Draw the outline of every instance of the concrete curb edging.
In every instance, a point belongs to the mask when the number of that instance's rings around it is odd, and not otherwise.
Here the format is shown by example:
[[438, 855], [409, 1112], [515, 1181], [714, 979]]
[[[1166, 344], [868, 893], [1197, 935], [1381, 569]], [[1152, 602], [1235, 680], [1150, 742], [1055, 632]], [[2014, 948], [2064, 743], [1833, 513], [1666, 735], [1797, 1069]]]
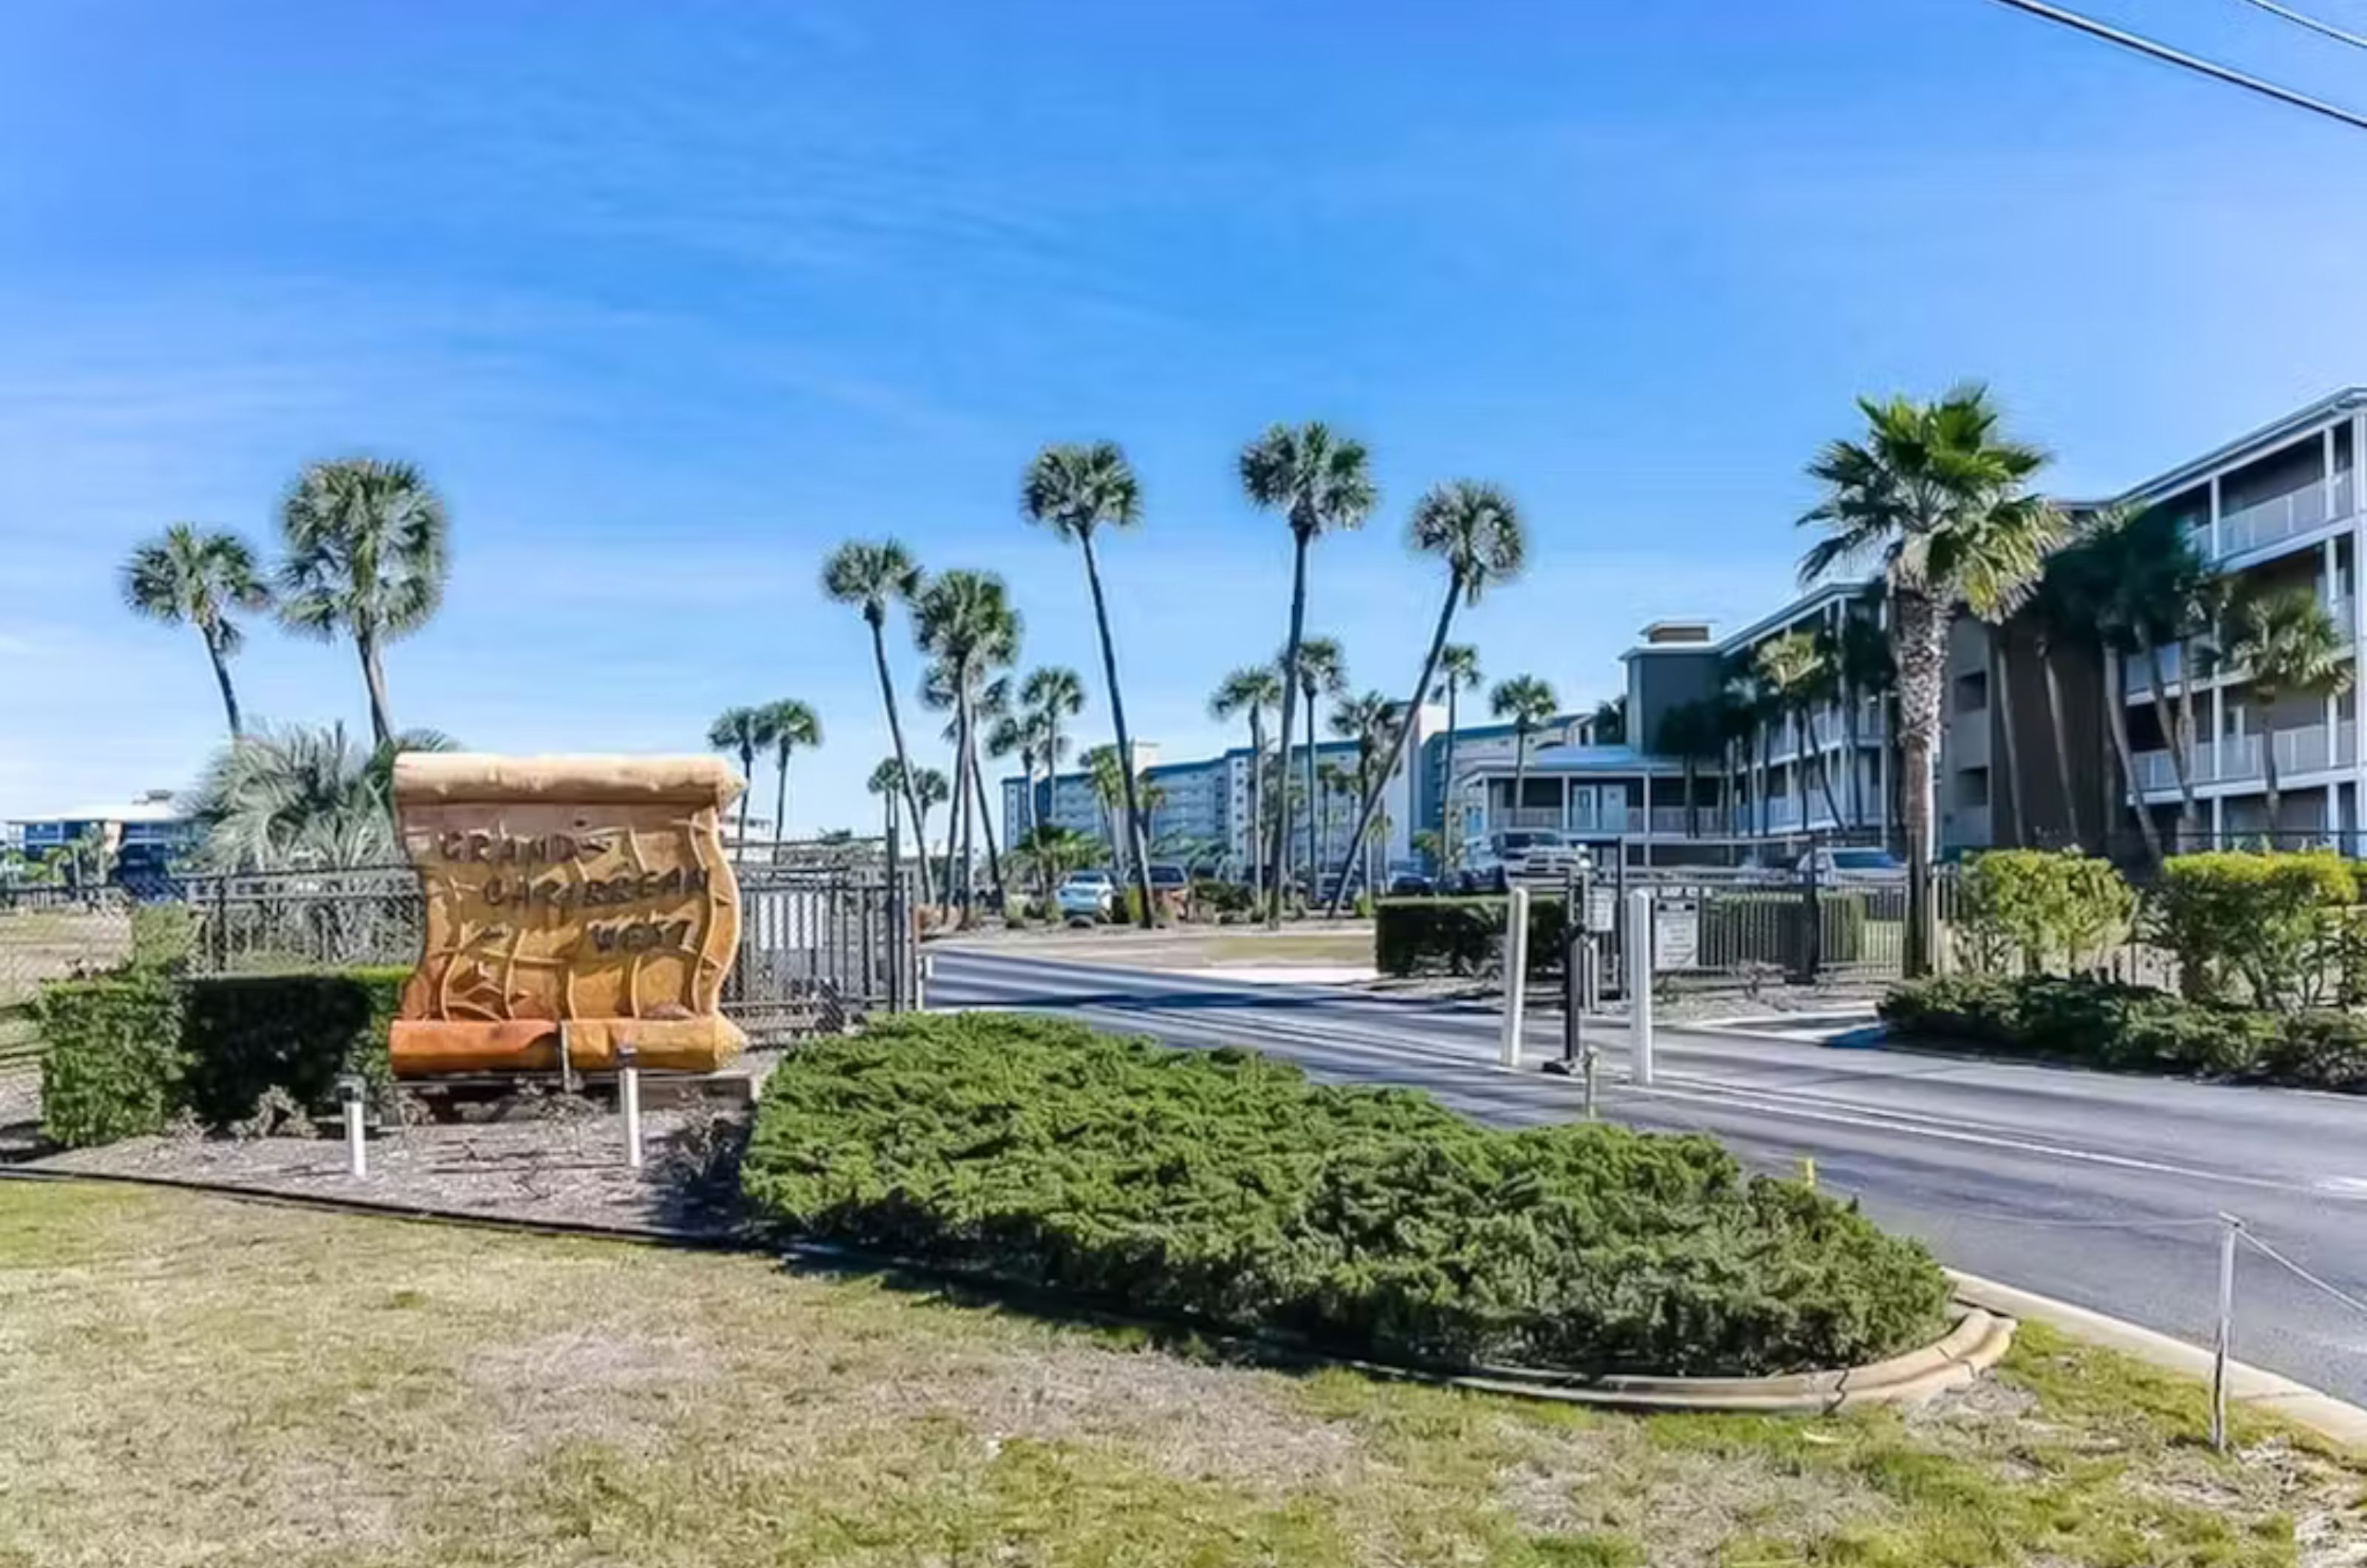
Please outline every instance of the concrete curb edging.
[[[1968, 1383], [2000, 1359], [2012, 1343], [2013, 1317], [1961, 1300], [1962, 1314], [1939, 1341], [1885, 1360], [1852, 1368], [1753, 1378], [1706, 1378], [1619, 1375], [1593, 1378], [1537, 1369], [1485, 1366], [1462, 1369], [1370, 1361], [1240, 1335], [1208, 1334], [1210, 1340], [1236, 1344], [1258, 1357], [1308, 1365], [1342, 1367], [1378, 1378], [1453, 1387], [1546, 1402], [1635, 1410], [1816, 1415], [1884, 1404], [1916, 1404]], [[810, 1258], [813, 1260], [912, 1269], [978, 1286], [996, 1283], [935, 1266], [823, 1245], [781, 1246], [743, 1235], [719, 1235], [663, 1226], [530, 1220], [428, 1205], [278, 1190], [184, 1179], [12, 1167], [0, 1169], [0, 1179], [176, 1190], [262, 1205], [539, 1235]], [[1135, 1322], [1116, 1314], [1093, 1313], [1102, 1322]]]
[[[2124, 1353], [2153, 1366], [2208, 1382], [2214, 1355], [2206, 1348], [2099, 1312], [1950, 1269], [1959, 1299], [1988, 1310], [2046, 1324], [2084, 1343]], [[2367, 1454], [2367, 1409], [2262, 1368], [2230, 1360], [2227, 1393], [2233, 1403], [2269, 1411], [2341, 1447]]]

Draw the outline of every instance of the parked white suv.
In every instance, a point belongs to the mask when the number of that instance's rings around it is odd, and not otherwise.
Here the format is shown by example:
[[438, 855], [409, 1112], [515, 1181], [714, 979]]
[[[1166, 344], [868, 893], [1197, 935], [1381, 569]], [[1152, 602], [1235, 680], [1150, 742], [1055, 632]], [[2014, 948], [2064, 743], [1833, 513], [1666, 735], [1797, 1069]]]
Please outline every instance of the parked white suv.
[[1558, 886], [1570, 871], [1585, 867], [1591, 860], [1586, 851], [1555, 829], [1509, 829], [1475, 837], [1466, 841], [1455, 874], [1455, 889], [1466, 894], [1481, 891], [1506, 892], [1514, 882], [1548, 883]]
[[1103, 920], [1109, 917], [1116, 897], [1116, 884], [1108, 870], [1093, 869], [1071, 872], [1056, 888], [1055, 900], [1061, 916], [1068, 919]]

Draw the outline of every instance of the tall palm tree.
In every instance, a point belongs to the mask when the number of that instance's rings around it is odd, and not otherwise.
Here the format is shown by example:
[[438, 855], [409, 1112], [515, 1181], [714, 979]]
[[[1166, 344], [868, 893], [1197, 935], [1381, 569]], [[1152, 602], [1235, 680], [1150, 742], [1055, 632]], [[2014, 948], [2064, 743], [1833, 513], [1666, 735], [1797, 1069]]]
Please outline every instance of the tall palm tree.
[[[904, 545], [892, 538], [876, 541], [849, 541], [841, 545], [826, 560], [822, 574], [822, 589], [832, 601], [856, 607], [870, 632], [880, 691], [899, 768], [898, 782], [918, 840], [923, 831], [922, 812], [887, 651], [884, 626], [889, 605], [900, 603], [909, 606], [921, 591], [924, 575]], [[923, 901], [936, 902], [924, 846], [921, 853]]]
[[1726, 818], [1726, 832], [1749, 831], [1735, 827], [1735, 809], [1741, 784], [1750, 786], [1750, 809], [1760, 818], [1760, 834], [1764, 835], [1763, 802], [1754, 769], [1761, 720], [1754, 677], [1729, 668], [1710, 701], [1716, 721], [1726, 772], [1721, 783], [1721, 807]]
[[[773, 741], [764, 708], [735, 705], [719, 716], [710, 726], [707, 743], [715, 750], [737, 754], [743, 780], [753, 783], [756, 756]], [[743, 860], [748, 836], [748, 811], [752, 788], [743, 788], [740, 795], [738, 825], [732, 858], [735, 867]]]
[[[2056, 656], [2058, 649], [2088, 640], [2091, 630], [2074, 579], [2078, 569], [2076, 545], [2051, 557], [2024, 612], [2034, 657], [2041, 671], [2056, 788], [2063, 803], [2069, 837], [2074, 845], [2085, 843], [2072, 770], [2072, 754], [2062, 683]], [[2191, 685], [2193, 671], [2190, 665], [2187, 677]]]
[[1247, 717], [1251, 739], [1251, 762], [1248, 792], [1247, 879], [1254, 895], [1263, 889], [1263, 854], [1260, 838], [1265, 758], [1264, 713], [1280, 705], [1283, 694], [1281, 676], [1273, 665], [1256, 664], [1237, 668], [1225, 678], [1209, 699], [1209, 714], [1219, 722], [1240, 716]]
[[1864, 821], [1860, 749], [1862, 711], [1868, 698], [1886, 699], [1895, 686], [1895, 666], [1888, 637], [1879, 622], [1880, 600], [1872, 593], [1843, 604], [1839, 621], [1818, 626], [1817, 633], [1820, 653], [1830, 667], [1841, 711], [1849, 784], [1849, 820], [1853, 827]]
[[[1433, 489], [1417, 502], [1409, 524], [1408, 544], [1415, 552], [1436, 559], [1446, 568], [1446, 587], [1419, 678], [1399, 716], [1386, 754], [1365, 793], [1342, 871], [1353, 864], [1389, 779], [1395, 773], [1418, 718], [1419, 707], [1436, 677], [1457, 607], [1478, 603], [1489, 588], [1516, 579], [1526, 568], [1525, 529], [1515, 501], [1498, 485], [1460, 479]], [[1331, 911], [1338, 912], [1339, 896], [1335, 890]]]
[[795, 699], [784, 699], [767, 705], [759, 712], [776, 766], [776, 791], [774, 827], [776, 846], [787, 840], [787, 785], [791, 754], [796, 749], [818, 747], [822, 741], [822, 732], [817, 714], [809, 705]]
[[[1305, 747], [1303, 760], [1308, 809], [1305, 874], [1310, 892], [1319, 873], [1319, 843], [1329, 843], [1330, 793], [1318, 793], [1315, 784], [1318, 752], [1319, 709], [1320, 697], [1344, 698], [1350, 689], [1343, 653], [1336, 638], [1302, 636], [1298, 655], [1299, 679], [1297, 695], [1306, 701]], [[1286, 753], [1288, 730], [1283, 729], [1284, 748]], [[1289, 693], [1285, 692], [1285, 709], [1289, 707]]]
[[[2125, 665], [2149, 643], [2157, 609], [2143, 583], [2147, 575], [2136, 530], [2139, 513], [2132, 508], [2109, 508], [2091, 516], [2075, 544], [2052, 555], [2041, 578], [2042, 592], [2061, 600], [2061, 608], [2096, 646], [2103, 676], [2103, 707], [2106, 728], [2147, 860], [2157, 865], [2165, 855], [2160, 832], [2138, 779], [2127, 714]], [[2173, 755], [2174, 773], [2182, 779], [2187, 766], [2186, 757]], [[2164, 730], [2176, 754], [2176, 733]]]
[[[2170, 755], [2181, 799], [2180, 835], [2191, 839], [2200, 829], [2200, 804], [2189, 761], [2193, 743], [2192, 700], [2198, 642], [2229, 608], [2226, 581], [2214, 572], [2195, 546], [2183, 519], [2165, 510], [2154, 509], [2138, 514], [2127, 526], [2120, 564], [2130, 569], [2123, 586], [2130, 624], [2141, 640], [2146, 663], [2150, 704]], [[2167, 698], [2163, 648], [2183, 643], [2187, 650], [2180, 708], [2174, 719]], [[2124, 700], [2118, 687], [2107, 694], [2114, 703]]]
[[1447, 708], [1447, 724], [1444, 751], [1444, 773], [1435, 840], [1440, 850], [1434, 864], [1442, 874], [1452, 870], [1460, 850], [1460, 836], [1452, 826], [1453, 800], [1455, 784], [1455, 756], [1460, 692], [1476, 689], [1483, 680], [1477, 649], [1468, 644], [1449, 644], [1440, 655], [1438, 686]]
[[1525, 773], [1530, 736], [1539, 728], [1552, 719], [1558, 708], [1558, 699], [1551, 684], [1538, 677], [1523, 674], [1501, 682], [1489, 692], [1490, 711], [1495, 717], [1512, 721], [1515, 730], [1516, 761], [1512, 800], [1515, 810], [1524, 805]]
[[[891, 755], [879, 762], [869, 776], [866, 785], [867, 793], [882, 797], [887, 827], [891, 833], [903, 809], [907, 781], [904, 768], [900, 760]], [[921, 856], [925, 863], [924, 849]]]
[[[994, 814], [983, 778], [982, 753], [988, 752], [998, 731], [1006, 724], [1013, 724], [1013, 693], [1008, 674], [979, 685], [971, 708], [978, 743], [971, 747], [968, 767], [974, 800], [987, 850], [990, 876], [998, 910], [1007, 907], [1007, 893], [994, 825]], [[1015, 659], [1015, 642], [1007, 657]], [[974, 671], [970, 679], [977, 683], [980, 678]]]
[[189, 624], [200, 632], [217, 682], [232, 739], [243, 734], [242, 716], [227, 663], [243, 643], [243, 630], [231, 616], [233, 611], [260, 612], [269, 607], [272, 596], [248, 544], [233, 533], [203, 530], [182, 522], [135, 549], [121, 570], [121, 589], [126, 604], [134, 613], [167, 625]]
[[[1057, 790], [1057, 773], [1070, 743], [1061, 728], [1066, 720], [1079, 715], [1084, 705], [1084, 688], [1078, 671], [1063, 666], [1044, 666], [1030, 671], [1020, 686], [1019, 700], [1038, 737], [1037, 749], [1045, 768], [1048, 796]], [[1030, 822], [1036, 823], [1036, 810], [1031, 784], [1030, 796]]]
[[1126, 782], [1116, 747], [1098, 744], [1081, 754], [1080, 762], [1102, 811], [1104, 835], [1110, 849], [1114, 873], [1124, 873], [1117, 820], [1126, 797]]
[[2275, 752], [2274, 706], [2282, 696], [2325, 699], [2349, 691], [2353, 674], [2343, 636], [2315, 592], [2302, 586], [2259, 592], [2235, 603], [2227, 656], [2230, 664], [2248, 671], [2254, 706], [2260, 712], [2263, 777], [2271, 846], [2280, 829], [2281, 788]]
[[[947, 804], [950, 798], [950, 786], [944, 773], [934, 768], [923, 767], [909, 771], [907, 776], [919, 810], [917, 852], [925, 869], [929, 860], [926, 835], [927, 813], [933, 807]], [[947, 861], [951, 859], [951, 842], [949, 834], [947, 848]]]
[[1030, 464], [1023, 479], [1021, 510], [1029, 522], [1051, 527], [1061, 538], [1077, 543], [1083, 557], [1101, 648], [1117, 749], [1127, 763], [1121, 771], [1126, 792], [1126, 833], [1140, 904], [1140, 923], [1146, 930], [1157, 925], [1149, 874], [1147, 822], [1138, 799], [1115, 648], [1094, 545], [1095, 536], [1102, 527], [1132, 528], [1141, 521], [1140, 484], [1120, 447], [1112, 441], [1046, 446]]
[[1589, 718], [1589, 732], [1593, 743], [1606, 746], [1622, 744], [1625, 741], [1626, 721], [1626, 705], [1625, 696], [1603, 699], [1593, 709]]
[[1716, 759], [1722, 751], [1726, 740], [1714, 700], [1693, 700], [1673, 705], [1661, 714], [1652, 750], [1661, 755], [1678, 757], [1682, 769], [1682, 789], [1686, 817], [1686, 836], [1699, 838], [1696, 784], [1702, 759]]
[[[1378, 493], [1371, 476], [1369, 454], [1362, 442], [1338, 434], [1318, 421], [1298, 425], [1276, 423], [1249, 444], [1239, 456], [1238, 469], [1246, 494], [1260, 509], [1282, 513], [1291, 531], [1294, 547], [1293, 580], [1287, 638], [1281, 661], [1284, 692], [1279, 728], [1285, 754], [1292, 731], [1295, 704], [1305, 680], [1302, 665], [1308, 549], [1322, 534], [1358, 528], [1378, 502]], [[1270, 863], [1277, 871], [1268, 910], [1268, 925], [1279, 927], [1283, 907], [1289, 821], [1286, 790], [1276, 816]], [[1314, 875], [1314, 856], [1310, 851], [1308, 871]]]
[[1010, 604], [1003, 580], [991, 573], [957, 570], [943, 573], [924, 589], [915, 605], [916, 631], [922, 647], [940, 662], [954, 704], [957, 737], [953, 787], [956, 817], [961, 822], [961, 841], [957, 857], [961, 875], [958, 899], [965, 925], [975, 918], [974, 892], [969, 869], [973, 863], [974, 815], [963, 803], [975, 765], [973, 703], [977, 680], [986, 669], [1010, 662], [1015, 656], [1021, 631], [1020, 616]]
[[1960, 603], [1985, 618], [2020, 602], [2040, 572], [2049, 545], [2062, 529], [2059, 513], [2027, 488], [2047, 460], [2042, 450], [2005, 436], [1999, 412], [1984, 388], [1966, 385], [1927, 405], [1903, 398], [1858, 402], [1867, 426], [1863, 439], [1830, 442], [1808, 467], [1825, 497], [1800, 520], [1825, 534], [1802, 558], [1801, 580], [1813, 582], [1836, 568], [1879, 559], [1891, 596], [1891, 625], [1898, 677], [1909, 889], [1905, 968], [1911, 977], [1929, 972], [1935, 912], [1929, 900], [1930, 868], [1936, 851], [1933, 765], [1943, 705], [1946, 642], [1951, 615]]
[[448, 521], [443, 502], [412, 465], [368, 458], [346, 458], [316, 463], [303, 469], [282, 503], [281, 523], [286, 554], [279, 570], [280, 615], [290, 630], [329, 640], [343, 633], [353, 640], [365, 677], [375, 743], [383, 747], [394, 739], [382, 665], [383, 646], [423, 626], [439, 607], [448, 570]]

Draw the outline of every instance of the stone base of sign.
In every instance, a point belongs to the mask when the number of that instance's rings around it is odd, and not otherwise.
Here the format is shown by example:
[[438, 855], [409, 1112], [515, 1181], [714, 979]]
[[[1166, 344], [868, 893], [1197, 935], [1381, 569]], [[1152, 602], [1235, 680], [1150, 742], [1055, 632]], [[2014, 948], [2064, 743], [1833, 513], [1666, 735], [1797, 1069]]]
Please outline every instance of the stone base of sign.
[[390, 1027], [390, 1059], [398, 1077], [505, 1071], [558, 1070], [563, 1043], [568, 1065], [580, 1073], [607, 1071], [620, 1066], [617, 1047], [630, 1043], [639, 1066], [662, 1071], [712, 1072], [726, 1065], [745, 1047], [745, 1036], [736, 1025], [718, 1015], [677, 1019], [578, 1019], [562, 1023], [546, 1020], [481, 1021], [397, 1020]]

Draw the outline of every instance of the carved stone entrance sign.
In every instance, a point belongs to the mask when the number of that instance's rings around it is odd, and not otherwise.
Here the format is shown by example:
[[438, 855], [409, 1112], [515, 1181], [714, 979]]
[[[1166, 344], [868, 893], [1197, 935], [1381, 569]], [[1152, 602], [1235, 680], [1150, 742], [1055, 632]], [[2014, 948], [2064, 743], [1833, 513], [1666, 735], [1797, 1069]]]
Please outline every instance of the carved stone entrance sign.
[[718, 1011], [720, 988], [735, 955], [741, 925], [738, 887], [721, 849], [719, 813], [742, 786], [729, 766], [714, 758], [543, 757], [406, 753], [396, 760], [392, 788], [403, 848], [420, 873], [425, 906], [425, 949], [389, 1036], [392, 1066], [398, 1077], [558, 1067], [561, 1052], [575, 1069], [606, 1069], [629, 1041], [641, 1066], [710, 1071], [742, 1049], [743, 1035]]

